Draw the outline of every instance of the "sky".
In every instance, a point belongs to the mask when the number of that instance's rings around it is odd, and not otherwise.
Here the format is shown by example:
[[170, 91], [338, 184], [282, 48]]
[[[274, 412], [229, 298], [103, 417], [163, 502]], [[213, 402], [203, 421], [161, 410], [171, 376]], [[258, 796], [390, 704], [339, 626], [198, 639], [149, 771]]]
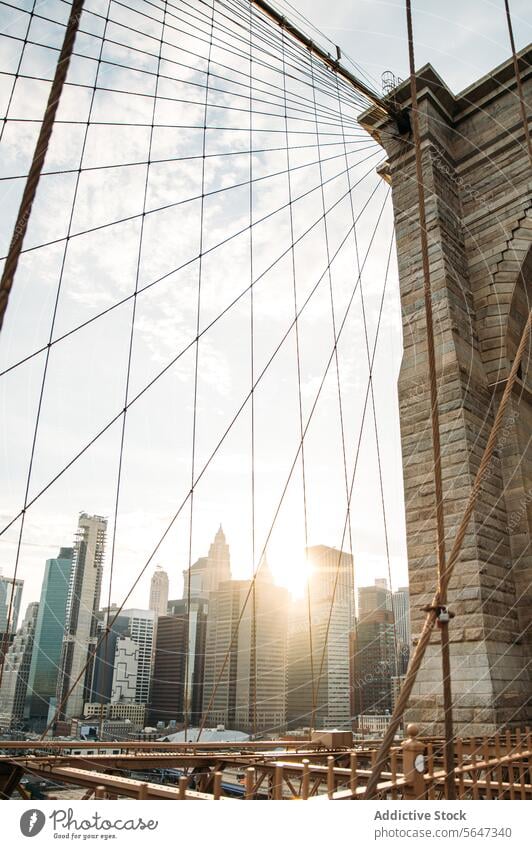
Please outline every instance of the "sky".
[[[103, 595], [120, 604], [142, 573], [126, 604], [147, 607], [150, 577], [157, 563], [169, 572], [171, 597], [181, 596], [183, 570], [207, 549], [221, 523], [230, 546], [234, 577], [250, 577], [265, 546], [275, 579], [298, 594], [303, 588], [305, 542], [353, 549], [356, 582], [360, 587], [389, 574], [394, 587], [408, 582], [397, 392], [402, 336], [391, 205], [387, 187], [374, 170], [385, 154], [355, 123], [364, 103], [345, 88], [341, 92], [349, 176], [334, 89], [317, 64], [285, 76], [286, 96], [303, 109], [290, 108], [287, 129], [280, 105], [281, 65], [255, 47], [252, 66], [254, 91], [250, 102], [249, 64], [232, 36], [224, 36], [233, 52], [216, 40], [210, 56], [211, 88], [203, 134], [209, 3], [193, 0], [165, 32], [156, 84], [163, 0], [154, 0], [146, 19], [146, 0], [129, 0], [138, 13], [112, 2], [106, 43], [92, 95], [108, 0], [87, 0], [74, 57], [45, 166], [30, 221], [21, 258], [0, 340], [0, 372], [47, 345], [56, 296], [53, 340], [123, 299], [124, 303], [51, 347], [29, 486], [29, 499], [39, 496], [26, 512], [18, 570], [25, 583], [23, 606], [39, 597], [45, 559], [71, 543], [80, 510], [110, 518]], [[0, 111], [9, 115], [0, 143], [1, 255], [6, 254], [23, 186], [38, 130], [51, 72], [63, 29], [48, 20], [32, 20], [30, 42], [20, 54], [28, 16], [0, 6]], [[455, 93], [509, 57], [503, 2], [413, 3], [417, 67], [430, 61]], [[384, 70], [407, 77], [404, 3], [303, 1], [276, 5], [327, 49], [338, 43], [348, 68], [354, 66], [379, 91]], [[0, 376], [0, 520], [6, 526], [23, 506], [45, 358], [45, 351]], [[0, 538], [0, 567], [4, 575], [13, 575], [20, 529], [20, 518]], [[303, 423], [311, 416], [304, 442], [305, 488], [302, 473], [294, 292], [301, 315], [297, 322]], [[512, 2], [517, 48], [532, 40], [524, 2]], [[43, 17], [64, 21], [68, 7], [58, 0], [37, 3]], [[40, 496], [40, 492], [112, 418], [116, 422]], [[117, 500], [120, 449], [131, 337], [128, 402], [142, 392], [127, 411]], [[368, 382], [368, 352], [375, 346], [372, 393], [361, 429]], [[350, 528], [346, 534], [346, 477], [350, 485], [355, 467]], [[193, 453], [196, 476], [208, 465], [194, 491], [191, 538], [190, 492]], [[317, 79], [318, 150], [309, 74]], [[238, 301], [194, 343], [198, 320], [202, 331], [238, 297]], [[336, 331], [342, 326], [336, 367], [331, 291]], [[253, 420], [248, 398], [253, 373], [255, 381]], [[10, 76], [20, 62], [20, 76], [13, 91]], [[211, 462], [209, 458], [230, 424], [231, 428]], [[16, 0], [21, 9], [31, 9], [31, 0]], [[134, 58], [136, 71], [119, 68]], [[290, 146], [288, 181], [285, 128]], [[117, 41], [145, 50], [133, 53]], [[342, 402], [343, 442], [337, 386]], [[253, 277], [253, 306], [247, 288]]]

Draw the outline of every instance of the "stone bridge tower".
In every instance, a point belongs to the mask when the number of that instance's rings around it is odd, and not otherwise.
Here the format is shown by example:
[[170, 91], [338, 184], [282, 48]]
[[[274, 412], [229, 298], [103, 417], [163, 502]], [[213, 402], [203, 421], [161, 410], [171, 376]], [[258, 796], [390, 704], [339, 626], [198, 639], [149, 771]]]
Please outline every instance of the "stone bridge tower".
[[[512, 60], [454, 96], [429, 64], [418, 72], [419, 111], [435, 331], [447, 553], [461, 518], [518, 341], [532, 303], [532, 175], [525, 142]], [[532, 549], [532, 376], [530, 343], [503, 428], [449, 590], [449, 606], [457, 614], [450, 627], [452, 680], [456, 734], [486, 734], [508, 724], [523, 724], [532, 720]], [[408, 130], [401, 133], [395, 122], [371, 108], [358, 120], [385, 149], [388, 159], [378, 171], [392, 185], [403, 321], [404, 352], [399, 381], [399, 390], [413, 636], [419, 633], [424, 615], [419, 609], [431, 600], [436, 584], [436, 535], [431, 430], [421, 254], [413, 140]], [[440, 641], [435, 633], [411, 697], [408, 719], [420, 722], [426, 732], [443, 733]], [[525, 102], [532, 103], [532, 51], [530, 47], [519, 54]], [[404, 82], [389, 96], [399, 108], [408, 110], [410, 102], [409, 82]]]

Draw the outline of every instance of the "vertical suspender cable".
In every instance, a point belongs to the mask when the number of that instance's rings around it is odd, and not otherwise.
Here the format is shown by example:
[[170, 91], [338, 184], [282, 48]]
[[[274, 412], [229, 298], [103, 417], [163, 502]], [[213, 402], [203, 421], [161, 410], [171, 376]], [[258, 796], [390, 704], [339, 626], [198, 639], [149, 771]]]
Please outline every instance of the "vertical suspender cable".
[[[351, 216], [353, 224], [353, 238], [360, 292], [362, 314], [365, 342], [369, 373], [369, 381], [377, 456], [385, 544], [389, 585], [392, 593], [392, 581], [390, 551], [386, 510], [381, 462], [379, 434], [377, 421], [372, 370], [372, 362], [369, 341], [362, 277], [360, 262], [353, 196], [351, 189], [351, 174], [347, 169], [347, 180], [350, 191], [349, 195]], [[345, 125], [340, 94], [339, 80], [337, 75], [336, 82], [338, 105], [346, 167], [348, 169], [348, 154], [345, 131]], [[391, 599], [394, 651], [396, 675], [399, 675], [399, 658], [395, 611], [393, 607], [393, 593]], [[358, 646], [358, 624], [355, 618], [354, 626], [355, 636], [355, 645]], [[363, 692], [361, 686], [359, 696], [359, 702], [362, 703]], [[350, 539], [351, 551], [353, 550], [351, 529], [350, 525]]]
[[[420, 136], [416, 73], [415, 68], [411, 0], [406, 0], [411, 98], [412, 106], [411, 110], [414, 141], [418, 198], [419, 220], [424, 286], [424, 297], [428, 355], [431, 413], [436, 510], [438, 586], [440, 593], [440, 605], [446, 605], [446, 590], [442, 585], [442, 577], [445, 571], [445, 536], [439, 419], [431, 288], [423, 176], [422, 156]], [[455, 799], [454, 780], [454, 756], [452, 702], [448, 622], [442, 622], [440, 630], [442, 659], [443, 694], [444, 710], [446, 793], [448, 799]]]
[[[417, 93], [417, 83], [415, 69], [411, 4], [411, 0], [406, 0], [411, 97], [412, 106], [411, 113], [415, 152], [420, 234], [424, 287], [424, 295], [428, 356], [435, 489], [437, 537], [438, 593], [441, 605], [446, 605], [446, 589], [441, 582], [445, 571], [445, 538], [439, 421], [431, 290], [425, 205]], [[442, 623], [441, 637], [443, 690], [444, 707], [446, 790], [447, 798], [454, 799], [454, 759], [451, 686], [448, 629], [447, 623]], [[384, 744], [394, 723], [391, 722], [379, 753], [366, 793], [369, 797], [373, 791], [370, 786], [378, 769], [380, 774], [388, 749], [384, 752]], [[373, 782], [375, 786], [379, 775]]]
[[[125, 439], [131, 376], [131, 372], [137, 305], [143, 247], [144, 242], [145, 216], [148, 196], [151, 160], [158, 94], [160, 79], [160, 70], [166, 18], [166, 0], [164, 0], [162, 21], [157, 60], [154, 93], [151, 111], [151, 121], [148, 144], [148, 153], [143, 191], [142, 215], [140, 223], [139, 241], [138, 246], [132, 310], [131, 314], [126, 374], [124, 390], [124, 409], [122, 418], [115, 497], [108, 591], [108, 608], [105, 632], [104, 651], [104, 671], [108, 664], [108, 648], [109, 620], [116, 548], [117, 528], [122, 479]], [[154, 627], [152, 640], [156, 638], [156, 627]], [[101, 714], [101, 723], [103, 723], [103, 708]], [[113, 662], [109, 665], [114, 666]]]
[[12, 84], [5, 109], [5, 115], [2, 121], [2, 125], [0, 129], [0, 142], [1, 142], [8, 120], [10, 108], [12, 103], [23, 60], [24, 60], [26, 50], [29, 40], [29, 33], [34, 17], [37, 0], [33, 0], [32, 10], [28, 12], [28, 20], [27, 25], [23, 39], [19, 57], [13, 77]]
[[[324, 237], [328, 270], [329, 297], [331, 314], [331, 325], [333, 338], [336, 382], [342, 463], [347, 511], [347, 521], [349, 548], [351, 555], [353, 550], [351, 512], [350, 508], [349, 487], [343, 406], [338, 349], [334, 294], [330, 259], [329, 230], [326, 212], [325, 193], [323, 181], [323, 169], [321, 151], [316, 92], [316, 88], [314, 80], [314, 62], [312, 52], [309, 52], [310, 75], [311, 79], [314, 113], [314, 119], [318, 165], [321, 188], [321, 204], [323, 216]], [[326, 642], [323, 646], [317, 687], [319, 693]], [[336, 586], [339, 575], [342, 554], [340, 550], [338, 560], [336, 572], [333, 582]], [[345, 154], [349, 190], [349, 195], [352, 202], [351, 186], [349, 178], [347, 155]], [[353, 231], [356, 232], [355, 220], [353, 216]], [[345, 143], [345, 134], [342, 126], [342, 138]], [[315, 705], [313, 711], [312, 724], [314, 724]], [[338, 95], [338, 80], [336, 76], [336, 86]], [[336, 597], [334, 591], [332, 604]]]
[[294, 222], [291, 163], [288, 124], [288, 113], [285, 30], [281, 28], [281, 45], [283, 92], [283, 106], [285, 135], [289, 210], [291, 270], [294, 311], [294, 329], [296, 356], [298, 399], [299, 433], [301, 448], [301, 465], [303, 508], [305, 560], [306, 571], [305, 578], [306, 611], [308, 631], [309, 659], [311, 695], [311, 731], [313, 726], [312, 719], [314, 715], [316, 695], [315, 688], [314, 655], [314, 646], [312, 624], [312, 613], [311, 584], [308, 563], [308, 516], [305, 453], [302, 396], [301, 362], [300, 339], [298, 315], [298, 301], [294, 238]]
[[190, 665], [191, 579], [193, 533], [194, 501], [196, 462], [197, 414], [198, 394], [199, 359], [199, 347], [203, 262], [204, 228], [205, 196], [207, 123], [209, 99], [209, 88], [211, 69], [211, 59], [213, 43], [214, 17], [214, 0], [212, 0], [209, 43], [207, 58], [203, 120], [200, 218], [200, 226], [198, 260], [198, 278], [196, 316], [196, 331], [193, 403], [192, 440], [191, 473], [189, 537], [188, 565], [186, 595], [187, 602], [184, 677], [184, 701], [183, 705], [184, 739], [187, 743], [190, 693], [189, 681]]
[[[253, 389], [255, 380], [255, 348], [254, 327], [255, 323], [254, 304], [254, 292], [253, 281], [254, 277], [253, 232], [253, 22], [254, 6], [250, 3], [249, 8], [249, 177], [249, 204], [250, 304], [250, 369], [251, 391], [250, 405], [251, 441], [251, 530], [253, 578], [255, 578], [256, 562], [256, 510], [255, 487], [255, 394]], [[254, 740], [257, 733], [257, 613], [256, 580], [252, 582], [252, 602], [250, 690], [251, 726]]]

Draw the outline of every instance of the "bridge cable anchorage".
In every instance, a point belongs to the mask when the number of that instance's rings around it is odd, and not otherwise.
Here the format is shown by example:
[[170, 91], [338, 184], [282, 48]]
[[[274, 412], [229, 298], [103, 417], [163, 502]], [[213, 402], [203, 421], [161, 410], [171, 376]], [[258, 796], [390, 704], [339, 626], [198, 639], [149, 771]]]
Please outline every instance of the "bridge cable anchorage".
[[[117, 41], [112, 39], [108, 39], [109, 44], [127, 48], [133, 52], [152, 57], [157, 57], [154, 53], [133, 47], [129, 44]], [[106, 58], [105, 64], [110, 66], [123, 68], [144, 74], [155, 74], [153, 72], [135, 67], [128, 66], [123, 63], [114, 62]], [[117, 27], [123, 28], [128, 32], [132, 32], [136, 34], [145, 35], [144, 31], [137, 28], [120, 23], [113, 19], [113, 23]], [[234, 73], [243, 75], [243, 72], [236, 70], [231, 66], [227, 66], [218, 62], [217, 65]], [[85, 10], [85, 14], [94, 17], [98, 19], [105, 20], [104, 16], [96, 13], [91, 10]], [[354, 90], [345, 83], [346, 91], [349, 95], [349, 100], [343, 102], [352, 102]], [[245, 85], [245, 83], [235, 83], [235, 79], [219, 76], [221, 75], [213, 75], [219, 79], [241, 85]], [[168, 59], [164, 60], [170, 64], [181, 66], [188, 68], [185, 63], [180, 63], [175, 60]], [[194, 52], [188, 49], [180, 48], [195, 58], [202, 58], [201, 55]], [[90, 59], [94, 58], [90, 55], [76, 52], [72, 54], [81, 58]], [[38, 42], [28, 41], [28, 44], [33, 44], [37, 46], [46, 46], [48, 49], [55, 50], [59, 49], [54, 47], [49, 47]], [[57, 24], [56, 19], [49, 19], [42, 15], [36, 15], [34, 16], [43, 20], [50, 21]], [[80, 28], [78, 32], [94, 37], [94, 33]], [[71, 85], [91, 88], [87, 84], [71, 82], [67, 83]], [[4, 36], [17, 41], [23, 41], [20, 37], [14, 36], [9, 34]], [[158, 19], [151, 16], [147, 16], [146, 14], [138, 13], [152, 21], [158, 22]], [[133, 96], [149, 97], [151, 95], [140, 95], [134, 92], [124, 92]], [[42, 79], [21, 74], [21, 78], [36, 79]], [[271, 87], [267, 89], [259, 89], [271, 95]], [[113, 0], [116, 6], [125, 6], [117, 0]], [[229, 42], [218, 39], [219, 43], [226, 46]], [[25, 119], [31, 122], [40, 123], [39, 119]], [[58, 121], [55, 123], [63, 123], [74, 124], [77, 122], [71, 121], [62, 122]], [[330, 86], [330, 80], [324, 77], [326, 86]], [[360, 99], [360, 104], [366, 106], [368, 103]], [[234, 31], [228, 29], [227, 32], [234, 36]], [[190, 85], [201, 86], [198, 82], [194, 82]], [[173, 29], [182, 32], [175, 27], [168, 26], [169, 29]], [[235, 56], [242, 56], [242, 53], [235, 52]], [[273, 85], [274, 89], [281, 90], [279, 86]], [[297, 70], [298, 66], [293, 64], [292, 69]], [[261, 62], [265, 67], [270, 68], [271, 66]], [[171, 42], [166, 42], [173, 46], [179, 46]], [[171, 100], [173, 99], [165, 96], [164, 100]], [[106, 124], [110, 122], [98, 122], [98, 124]], [[321, 109], [329, 109], [326, 106], [322, 106]], [[162, 75], [162, 78], [170, 78], [165, 75]], [[353, 121], [354, 126], [357, 126], [357, 122]], [[180, 19], [175, 14], [173, 17]], [[66, 0], [60, 0], [60, 2], [66, 2]], [[101, 90], [107, 90], [104, 86]], [[298, 94], [293, 97], [300, 97]], [[136, 126], [142, 126], [137, 123]], [[182, 78], [181, 82], [185, 82]], [[186, 82], [191, 82], [187, 79]], [[174, 9], [178, 7], [173, 6]], [[227, 107], [231, 109], [233, 107]], [[317, 89], [321, 91], [322, 89]]]
[[519, 101], [525, 139], [527, 147], [530, 164], [532, 165], [532, 142], [526, 110], [526, 105], [522, 85], [521, 75], [519, 65], [519, 60], [516, 51], [510, 8], [509, 4], [509, 0], [504, 0], [508, 30], [512, 54]]
[[[430, 266], [428, 243], [420, 134], [411, 4], [411, 0], [406, 0], [406, 8], [411, 96], [411, 121], [414, 139], [419, 219], [424, 287], [424, 298], [427, 341], [430, 395], [435, 493], [438, 579], [438, 591], [441, 596], [441, 604], [446, 605], [446, 591], [442, 584], [442, 579], [445, 572], [445, 525], [443, 507], [443, 496], [438, 396], [435, 353]], [[442, 623], [440, 632], [441, 644], [444, 712], [446, 771], [446, 786], [447, 798], [455, 799], [452, 703], [448, 622]], [[372, 791], [370, 785], [376, 785], [382, 768], [379, 762], [382, 758], [382, 753], [374, 768], [374, 779], [369, 782], [365, 795], [370, 799]]]
[[389, 113], [389, 109], [375, 92], [338, 63], [324, 50], [318, 46], [314, 42], [283, 16], [271, 5], [265, 0], [248, 0], [253, 3], [311, 52], [315, 54], [326, 66], [336, 71], [340, 76], [385, 113]]
[[[393, 102], [383, 99], [370, 87], [364, 83], [341, 64], [341, 52], [339, 47], [335, 45], [336, 58], [318, 46], [265, 0], [247, 0], [253, 3], [276, 22], [281, 29], [286, 29], [290, 34], [294, 38], [315, 55], [331, 70], [339, 75], [344, 83], [352, 87], [363, 95], [376, 107], [395, 121], [400, 135], [404, 134], [408, 127], [405, 121], [404, 110], [398, 110]], [[350, 60], [352, 65], [356, 68], [356, 64]]]
[[[128, 48], [132, 52], [156, 58], [156, 54], [150, 51], [142, 50], [137, 47], [133, 47], [129, 44], [118, 42], [114, 39], [108, 39], [110, 44]], [[105, 62], [107, 65], [129, 69], [142, 74], [155, 74], [147, 69], [140, 69], [136, 67], [130, 67], [122, 63], [106, 59]], [[113, 19], [115, 26], [136, 34], [145, 35], [144, 31], [134, 27], [126, 25]], [[85, 10], [85, 14], [96, 18], [97, 19], [105, 20], [106, 17], [91, 10]], [[233, 73], [244, 75], [244, 73], [230, 66], [224, 65], [218, 62], [217, 65], [223, 68], [226, 68]], [[171, 59], [164, 60], [170, 64], [188, 68], [188, 65]], [[257, 37], [257, 40], [262, 41], [278, 49], [278, 45], [268, 39]], [[151, 21], [158, 22], [158, 18], [137, 12], [139, 16], [149, 19]], [[218, 27], [234, 38], [236, 38], [235, 31], [228, 28], [224, 28]], [[201, 55], [194, 52], [188, 49], [181, 48], [187, 53], [196, 58], [202, 58]], [[74, 55], [89, 59], [94, 57], [87, 54], [75, 52]], [[20, 37], [8, 34], [4, 36], [17, 41], [24, 40]], [[80, 28], [78, 32], [95, 37], [92, 32]], [[41, 20], [50, 20], [54, 23], [59, 23], [53, 19], [49, 19], [42, 15], [34, 15]], [[170, 16], [187, 24], [189, 22], [184, 19], [179, 17], [180, 16], [175, 14]], [[227, 48], [228, 42], [222, 39], [218, 39], [218, 43]], [[181, 7], [177, 7], [168, 2], [168, 7], [183, 12]], [[181, 33], [182, 31], [176, 27], [168, 24], [168, 28]], [[114, 4], [126, 8], [125, 4], [119, 2], [119, 0], [113, 0]], [[28, 41], [29, 44], [34, 44], [38, 46], [46, 46], [48, 49], [48, 45], [43, 45], [39, 42]], [[229, 79], [213, 73], [213, 76], [223, 80]], [[328, 87], [331, 83], [325, 75], [323, 78]], [[355, 90], [351, 88], [349, 103], [353, 100], [352, 96]], [[296, 62], [301, 59], [301, 55], [297, 56], [297, 54], [293, 53]], [[261, 91], [271, 94], [271, 89], [258, 89]], [[247, 44], [247, 38], [242, 37], [237, 39]], [[292, 47], [302, 50], [295, 41]], [[298, 70], [299, 66], [297, 64], [291, 66], [293, 70]], [[78, 85], [82, 86], [85, 84], [69, 82], [70, 85]], [[134, 96], [141, 96], [134, 92], [126, 92]], [[229, 8], [220, 2], [219, 7]], [[34, 78], [27, 75], [20, 75], [24, 78]], [[173, 46], [179, 46], [171, 42], [166, 42]], [[274, 85], [273, 88], [280, 90], [280, 87]], [[196, 16], [191, 16], [196, 20], [201, 20]], [[235, 55], [243, 56], [243, 53], [235, 53]], [[228, 80], [236, 84], [234, 78]], [[191, 85], [201, 85], [192, 81]], [[328, 107], [322, 105], [321, 109], [327, 109]], [[228, 18], [231, 22], [235, 22], [233, 18]], [[201, 41], [206, 42], [206, 39], [198, 39]], [[57, 48], [49, 47], [52, 50], [57, 50]], [[361, 98], [360, 103], [366, 104]], [[300, 95], [294, 94], [294, 97], [300, 97]], [[274, 53], [267, 54], [274, 57]], [[60, 0], [60, 2], [66, 2], [66, 0]], [[161, 75], [164, 79], [167, 75]], [[237, 84], [245, 85], [243, 82]], [[150, 96], [142, 94], [143, 97]], [[172, 99], [166, 97], [163, 99]], [[257, 32], [258, 27], [255, 28]], [[180, 80], [183, 82], [186, 80]], [[102, 90], [106, 90], [104, 87]], [[356, 121], [353, 123], [356, 125]]]
[[72, 6], [63, 42], [40, 130], [20, 205], [12, 238], [0, 282], [0, 332], [1, 330], [10, 294], [30, 216], [52, 132], [70, 62], [84, 4], [84, 0], [73, 0]]

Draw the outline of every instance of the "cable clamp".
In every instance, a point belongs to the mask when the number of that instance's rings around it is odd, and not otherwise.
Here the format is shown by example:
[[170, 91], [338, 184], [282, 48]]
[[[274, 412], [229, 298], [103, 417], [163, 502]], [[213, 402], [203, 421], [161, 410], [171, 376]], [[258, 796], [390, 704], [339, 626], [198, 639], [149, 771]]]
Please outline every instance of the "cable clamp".
[[423, 611], [428, 613], [432, 611], [436, 612], [437, 625], [440, 629], [444, 624], [449, 624], [450, 620], [455, 617], [455, 613], [448, 609], [447, 605], [427, 605], [422, 608]]

